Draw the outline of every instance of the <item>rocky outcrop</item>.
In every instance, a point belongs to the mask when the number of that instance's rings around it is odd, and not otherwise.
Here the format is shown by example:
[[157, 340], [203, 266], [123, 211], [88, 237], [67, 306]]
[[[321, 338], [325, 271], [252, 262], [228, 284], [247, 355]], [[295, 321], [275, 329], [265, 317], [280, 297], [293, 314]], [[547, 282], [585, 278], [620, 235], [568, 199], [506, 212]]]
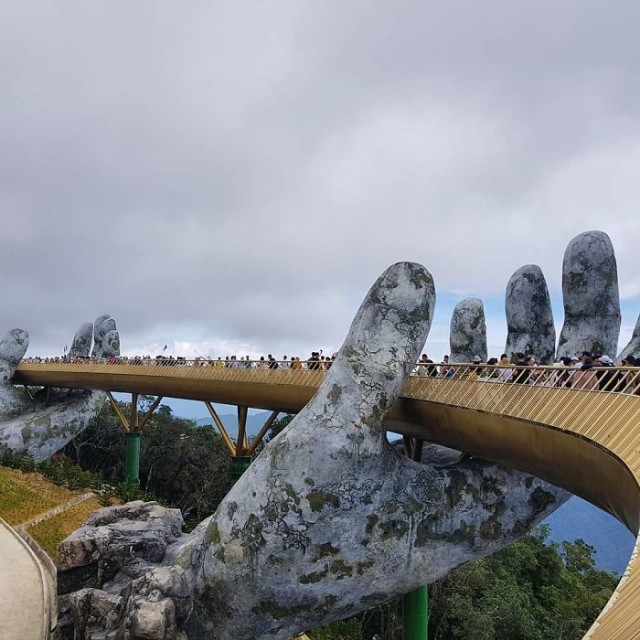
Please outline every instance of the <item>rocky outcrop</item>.
[[458, 303], [454, 309], [451, 321], [450, 334], [450, 362], [455, 363], [472, 362], [475, 356], [479, 356], [482, 362], [487, 362], [487, 344], [485, 316], [483, 303], [480, 299], [472, 298], [467, 298]]
[[61, 612], [55, 637], [59, 639], [100, 637], [115, 640], [186, 640], [186, 634], [180, 629], [190, 615], [193, 605], [192, 591], [185, 572], [180, 566], [157, 566], [164, 557], [168, 545], [181, 535], [182, 520], [179, 510], [165, 508], [153, 503], [134, 502], [121, 506], [94, 512], [85, 525], [60, 544], [60, 583], [63, 589], [79, 573], [86, 586], [60, 598]]
[[535, 265], [525, 265], [516, 271], [509, 280], [506, 290], [506, 316], [508, 333], [504, 352], [510, 357], [520, 351], [526, 355], [534, 355], [540, 364], [552, 364], [554, 359], [556, 335], [550, 298], [545, 278], [539, 266]]
[[619, 361], [625, 358], [629, 355], [632, 355], [637, 358], [640, 358], [640, 316], [639, 316], [633, 331], [631, 339], [619, 355], [617, 359]]
[[182, 518], [179, 510], [162, 507], [153, 502], [147, 503], [137, 501], [116, 507], [100, 509], [92, 514], [83, 526], [68, 537], [59, 546], [60, 565], [66, 570], [96, 564], [97, 583], [102, 585], [112, 579], [121, 568], [135, 555], [136, 559], [148, 562], [158, 562], [162, 560], [169, 544], [174, 541], [182, 534]]
[[616, 260], [612, 244], [607, 234], [600, 231], [589, 231], [576, 236], [569, 244], [565, 252], [563, 264], [562, 283], [565, 321], [560, 335], [557, 353], [557, 357], [578, 355], [585, 350], [598, 355], [606, 354], [613, 357], [617, 350], [621, 321]]

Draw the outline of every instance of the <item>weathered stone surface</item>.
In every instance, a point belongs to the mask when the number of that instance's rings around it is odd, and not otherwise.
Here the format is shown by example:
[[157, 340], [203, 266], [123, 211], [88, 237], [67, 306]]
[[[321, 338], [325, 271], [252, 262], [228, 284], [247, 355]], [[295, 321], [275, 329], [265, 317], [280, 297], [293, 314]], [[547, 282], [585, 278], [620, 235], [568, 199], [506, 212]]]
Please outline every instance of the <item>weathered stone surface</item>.
[[640, 358], [640, 316], [639, 316], [633, 331], [631, 339], [629, 342], [621, 352], [618, 357], [618, 361], [622, 360], [622, 359], [627, 357], [628, 355], [632, 355], [637, 358]]
[[93, 329], [92, 323], [84, 323], [80, 326], [75, 335], [69, 353], [69, 357], [80, 357], [84, 358], [89, 357], [92, 343]]
[[[116, 331], [116, 324], [114, 319], [108, 314], [104, 314], [96, 319], [94, 323], [94, 344], [91, 356], [96, 358], [105, 357], [105, 346], [104, 341], [107, 334], [112, 331]], [[119, 341], [118, 344], [118, 351], [117, 356], [119, 353]]]
[[[26, 331], [16, 329], [9, 332], [0, 344], [0, 449], [8, 449], [16, 453], [28, 454], [40, 461], [47, 458], [60, 449], [85, 428], [91, 419], [101, 408], [106, 398], [103, 392], [74, 391], [70, 396], [66, 389], [50, 389], [48, 393], [39, 394], [32, 400], [23, 389], [13, 387], [10, 382], [16, 367], [26, 351], [28, 344], [28, 335]], [[69, 355], [83, 357], [88, 353], [91, 337], [94, 330], [93, 325], [87, 323], [82, 325], [76, 333]], [[119, 351], [119, 338], [116, 332], [101, 333], [104, 329], [115, 325], [114, 319], [102, 317], [101, 328], [97, 333], [106, 344], [104, 348], [111, 352]]]
[[[95, 589], [83, 589], [72, 594], [60, 603], [68, 608], [78, 622], [76, 638], [105, 638], [105, 640], [116, 640], [117, 636], [113, 633], [100, 636], [104, 629], [115, 631], [123, 606], [123, 599], [116, 595], [111, 595]], [[73, 640], [74, 636], [64, 635], [64, 624], [56, 631], [55, 640], [69, 637]]]
[[[473, 459], [445, 469], [409, 461], [386, 444], [385, 420], [424, 343], [431, 321], [435, 299], [432, 277], [421, 265], [401, 263], [388, 269], [371, 289], [354, 320], [339, 355], [313, 399], [278, 437], [273, 439], [221, 503], [215, 515], [197, 527], [192, 534], [179, 536], [166, 549], [165, 557], [136, 549], [128, 535], [149, 532], [143, 505], [127, 506], [93, 517], [63, 557], [68, 567], [87, 562], [103, 563], [98, 584], [108, 593], [121, 593], [126, 601], [119, 627], [159, 636], [173, 631], [171, 614], [175, 609], [175, 622], [194, 640], [207, 637], [236, 640], [289, 638], [304, 629], [361, 611], [442, 576], [460, 564], [498, 549], [521, 535], [563, 501], [567, 494], [538, 480]], [[176, 570], [158, 577], [154, 570], [161, 565]], [[74, 612], [77, 629], [83, 624], [81, 611]], [[181, 587], [181, 568], [189, 588]], [[182, 626], [190, 606], [193, 594], [193, 611]]]
[[26, 352], [29, 342], [29, 335], [27, 331], [20, 329], [11, 329], [0, 342], [0, 361], [10, 374], [9, 379], [13, 374], [16, 367]]
[[506, 290], [506, 316], [508, 332], [505, 349], [505, 353], [510, 357], [515, 353], [521, 352], [527, 355], [534, 355], [540, 364], [552, 364], [554, 359], [556, 335], [548, 287], [542, 271], [538, 265], [525, 265], [516, 271], [509, 280]]
[[175, 637], [176, 626], [174, 605], [170, 599], [162, 598], [158, 594], [145, 599], [136, 597], [131, 603], [131, 608], [129, 612], [130, 629], [133, 637], [147, 640], [164, 640]]
[[0, 448], [7, 448], [17, 454], [26, 454], [38, 461], [48, 459], [88, 426], [91, 420], [102, 408], [106, 397], [104, 393], [83, 391], [70, 396], [65, 392], [50, 397], [50, 405], [39, 403], [30, 403], [31, 406], [23, 408], [19, 417], [6, 420], [0, 424]]
[[159, 562], [163, 557], [169, 543], [174, 541], [181, 534], [182, 520], [179, 510], [162, 507], [155, 503], [143, 503], [139, 501], [112, 508], [101, 509], [93, 513], [83, 526], [63, 541], [59, 547], [60, 566], [65, 570], [98, 562], [103, 583], [110, 580], [132, 555], [135, 548], [135, 557], [151, 562]]
[[21, 329], [11, 329], [0, 342], [0, 420], [13, 418], [26, 410], [29, 405], [27, 395], [12, 386], [10, 382], [16, 367], [26, 352], [29, 342], [29, 334]]
[[[188, 619], [193, 607], [192, 590], [186, 573], [180, 566], [153, 566], [163, 560], [167, 546], [181, 535], [182, 519], [179, 510], [164, 508], [155, 503], [137, 501], [114, 508], [98, 510], [91, 515], [84, 526], [64, 541], [60, 548], [60, 582], [65, 582], [65, 575], [94, 564], [97, 570], [83, 573], [95, 585], [63, 598], [58, 633], [59, 639], [95, 637], [87, 634], [87, 629], [97, 637], [107, 637], [116, 640], [186, 640], [185, 633], [178, 628]], [[96, 621], [98, 612], [103, 620], [101, 625]]]
[[109, 330], [105, 335], [102, 342], [102, 353], [103, 357], [118, 356], [120, 353], [120, 340], [118, 331], [114, 330]]
[[612, 245], [608, 235], [600, 231], [589, 231], [576, 236], [569, 244], [564, 254], [562, 283], [565, 321], [560, 335], [557, 356], [573, 356], [585, 351], [613, 356], [617, 351], [621, 320], [616, 259]]
[[467, 298], [458, 303], [454, 309], [451, 321], [450, 334], [450, 362], [455, 363], [472, 362], [475, 355], [479, 356], [484, 363], [487, 359], [487, 348], [486, 325], [483, 303], [480, 299], [472, 298]]

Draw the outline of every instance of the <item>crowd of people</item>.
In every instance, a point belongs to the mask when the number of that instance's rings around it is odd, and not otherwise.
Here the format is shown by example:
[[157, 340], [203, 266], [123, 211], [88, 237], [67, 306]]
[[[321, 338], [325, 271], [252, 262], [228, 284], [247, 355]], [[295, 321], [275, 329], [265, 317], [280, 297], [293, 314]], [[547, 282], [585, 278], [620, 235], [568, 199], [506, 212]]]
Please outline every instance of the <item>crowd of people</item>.
[[640, 394], [640, 359], [630, 354], [616, 363], [607, 354], [597, 355], [585, 351], [574, 357], [562, 357], [551, 367], [541, 367], [537, 362], [535, 356], [520, 352], [513, 354], [511, 358], [504, 353], [498, 358], [490, 358], [485, 362], [478, 356], [474, 356], [471, 363], [451, 365], [449, 356], [445, 355], [441, 363], [437, 364], [424, 353], [419, 360], [414, 373], [421, 376], [446, 378], [463, 377], [472, 381], [482, 380], [487, 381], [546, 386], [568, 387], [578, 389], [609, 391]]
[[[425, 354], [420, 357], [413, 372], [414, 375], [443, 378], [463, 378], [474, 381], [506, 382], [520, 384], [567, 387], [579, 389], [622, 392], [640, 394], [640, 358], [630, 354], [616, 364], [608, 355], [594, 355], [585, 351], [578, 356], [561, 358], [551, 367], [541, 367], [537, 362], [535, 356], [517, 352], [510, 357], [504, 353], [498, 358], [490, 358], [485, 362], [478, 356], [473, 357], [472, 362], [453, 364], [447, 354], [440, 363], [436, 363]], [[294, 370], [329, 370], [338, 353], [326, 357], [321, 350], [312, 352], [305, 361], [296, 356], [277, 359], [271, 354], [254, 359], [247, 355], [239, 358], [235, 355], [213, 358], [197, 358], [190, 360], [184, 357], [164, 356], [137, 356], [81, 357], [68, 355], [48, 358], [30, 357], [23, 361], [29, 363], [63, 363], [82, 364], [86, 363], [170, 366], [210, 367], [235, 369]]]
[[254, 359], [248, 355], [239, 358], [235, 355], [213, 358], [207, 358], [197, 357], [193, 359], [187, 359], [186, 357], [169, 355], [145, 356], [132, 356], [86, 357], [70, 355], [43, 358], [39, 357], [31, 357], [23, 359], [24, 363], [65, 364], [83, 364], [87, 363], [100, 364], [119, 364], [155, 366], [182, 366], [211, 367], [241, 369], [259, 369], [328, 370], [337, 356], [337, 352], [330, 356], [324, 356], [322, 350], [312, 352], [306, 360], [301, 360], [299, 356], [289, 357], [285, 354], [279, 361], [271, 354]]

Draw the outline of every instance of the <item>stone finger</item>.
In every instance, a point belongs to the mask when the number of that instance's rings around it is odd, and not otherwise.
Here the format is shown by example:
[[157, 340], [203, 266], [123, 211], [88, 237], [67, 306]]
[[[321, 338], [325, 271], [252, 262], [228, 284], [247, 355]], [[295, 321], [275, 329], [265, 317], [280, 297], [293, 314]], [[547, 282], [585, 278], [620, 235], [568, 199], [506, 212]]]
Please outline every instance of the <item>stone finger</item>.
[[542, 365], [553, 364], [556, 335], [548, 287], [542, 271], [538, 265], [525, 265], [514, 273], [507, 284], [505, 309], [508, 332], [505, 351], [508, 356], [520, 352], [526, 355], [534, 355]]
[[572, 357], [586, 351], [597, 355], [616, 354], [621, 322], [616, 258], [612, 244], [607, 234], [600, 231], [589, 231], [576, 236], [569, 244], [565, 252], [563, 263], [562, 285], [565, 321], [560, 334], [557, 357]]
[[17, 328], [9, 331], [0, 342], [0, 381], [9, 385], [17, 366], [27, 350], [29, 343], [29, 335], [27, 331]]
[[[91, 356], [97, 358], [108, 357], [112, 355], [119, 355], [120, 344], [115, 321], [109, 314], [105, 314], [95, 319], [93, 331], [94, 344]], [[107, 336], [109, 336], [109, 340], [106, 341]]]
[[93, 333], [93, 324], [89, 322], [82, 324], [78, 329], [73, 339], [71, 347], [68, 355], [74, 358], [78, 357], [83, 358], [88, 358], [90, 353]]
[[454, 309], [452, 316], [450, 330], [450, 363], [468, 363], [473, 361], [474, 356], [479, 356], [482, 362], [487, 362], [487, 343], [485, 315], [482, 300], [474, 298], [467, 298], [458, 303]]
[[435, 302], [435, 290], [431, 274], [421, 264], [402, 262], [393, 265], [382, 274], [367, 294], [354, 319], [339, 354], [315, 396], [295, 420], [297, 430], [312, 430], [315, 434], [324, 427], [331, 430], [333, 436], [358, 442], [362, 452], [369, 448], [378, 451], [384, 439], [385, 419], [401, 389], [406, 375], [411, 371], [424, 344], [431, 324]]

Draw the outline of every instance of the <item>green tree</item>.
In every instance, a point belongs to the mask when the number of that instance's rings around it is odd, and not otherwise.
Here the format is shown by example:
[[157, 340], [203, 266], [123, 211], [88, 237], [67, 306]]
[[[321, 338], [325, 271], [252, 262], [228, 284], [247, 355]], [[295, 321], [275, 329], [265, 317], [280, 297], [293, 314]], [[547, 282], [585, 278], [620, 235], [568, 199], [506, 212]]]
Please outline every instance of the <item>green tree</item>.
[[280, 418], [276, 419], [269, 430], [265, 438], [265, 442], [267, 443], [278, 435], [287, 425], [295, 418], [295, 414], [286, 414]]
[[198, 427], [191, 421], [174, 418], [170, 412], [161, 411], [146, 425], [141, 441], [141, 483], [145, 490], [162, 498], [181, 509], [183, 514], [202, 519], [213, 513], [231, 485], [229, 478], [230, 456], [220, 436], [207, 426]]
[[582, 638], [611, 595], [618, 581], [618, 577], [596, 569], [594, 563], [594, 549], [581, 540], [563, 543], [561, 550], [558, 545], [545, 543], [549, 530], [543, 527], [494, 555], [461, 567], [430, 587], [430, 638], [489, 640], [577, 640]]
[[273, 423], [262, 441], [256, 448], [256, 456], [263, 450], [267, 443], [273, 439], [295, 418], [295, 414], [286, 414], [280, 418], [277, 418]]
[[[174, 417], [169, 406], [161, 405], [146, 424], [141, 438], [140, 469], [141, 488], [154, 495], [167, 504], [181, 509], [185, 517], [190, 516], [192, 520], [201, 520], [214, 512], [222, 498], [230, 488], [229, 477], [230, 456], [220, 436], [207, 426], [199, 427], [192, 421]], [[64, 453], [83, 468], [100, 474], [108, 481], [115, 484], [123, 480], [124, 470], [125, 435], [114, 410], [108, 403], [89, 427], [64, 448]], [[146, 413], [152, 400], [143, 396], [139, 402], [139, 412]], [[121, 411], [128, 416], [131, 408], [129, 403], [121, 403]]]

